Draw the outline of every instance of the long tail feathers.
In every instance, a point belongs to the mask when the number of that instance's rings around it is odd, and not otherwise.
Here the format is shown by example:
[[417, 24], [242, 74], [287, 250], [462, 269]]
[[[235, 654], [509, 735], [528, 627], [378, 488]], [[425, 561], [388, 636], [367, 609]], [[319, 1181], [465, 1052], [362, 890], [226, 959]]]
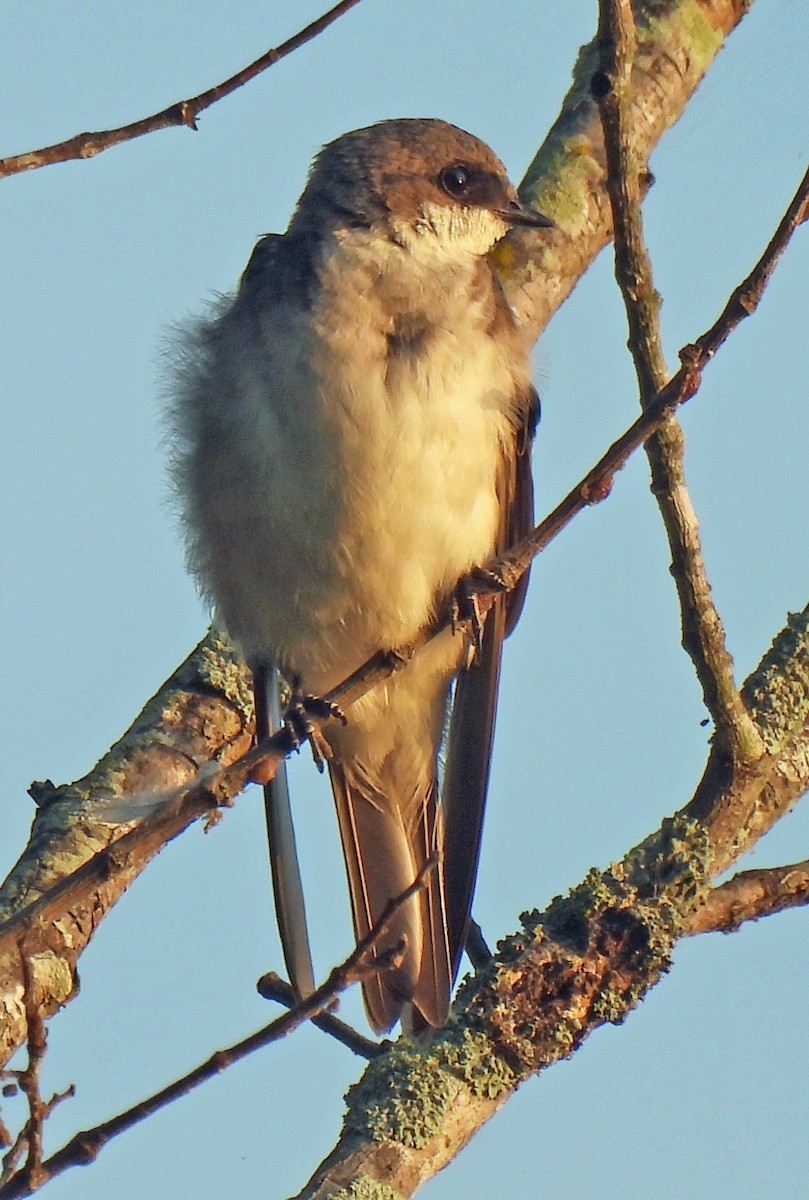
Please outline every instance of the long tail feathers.
[[442, 804], [444, 815], [444, 862], [448, 939], [451, 955], [451, 973], [454, 980], [464, 948], [478, 867], [496, 713], [503, 638], [505, 634], [506, 612], [504, 602], [499, 598], [490, 611], [485, 624], [481, 652], [476, 662], [459, 676], [456, 687], [444, 774]]
[[[292, 987], [299, 999], [308, 996], [315, 988], [302, 883], [293, 824], [285, 764], [281, 764], [273, 780], [264, 786], [264, 797], [270, 861], [277, 919], [283, 954]], [[278, 671], [273, 667], [254, 668], [254, 685], [257, 739], [271, 735], [280, 726]]]
[[[380, 952], [403, 941], [407, 950], [401, 966], [367, 976], [362, 987], [369, 1022], [377, 1032], [387, 1032], [409, 1007], [409, 1023], [415, 1032], [445, 1023], [450, 994], [463, 952], [477, 872], [494, 727], [507, 606], [498, 599], [486, 619], [481, 652], [475, 664], [458, 676], [440, 807], [436, 802], [436, 782], [423, 787], [417, 803], [399, 808], [371, 787], [356, 765], [330, 760], [329, 769], [343, 845], [357, 941], [366, 936], [390, 902], [407, 889], [430, 856], [436, 853], [440, 861], [423, 890], [396, 914], [378, 948]], [[315, 987], [302, 886], [285, 771], [283, 767], [264, 789], [274, 895], [282, 949], [292, 985], [299, 997], [308, 996]], [[279, 725], [277, 672], [271, 667], [254, 671], [258, 736], [272, 733]]]
[[[433, 785], [426, 789], [413, 832], [408, 833], [400, 811], [339, 763], [332, 760], [329, 766], [344, 851], [357, 941], [366, 936], [392, 899], [404, 892], [440, 842]], [[370, 975], [363, 981], [363, 995], [370, 1024], [379, 1033], [389, 1030], [410, 1003], [423, 1024], [441, 1026], [447, 1017], [451, 981], [444, 906], [441, 864], [428, 877], [426, 888], [397, 912], [378, 948], [381, 952], [404, 940], [406, 951], [401, 966]]]

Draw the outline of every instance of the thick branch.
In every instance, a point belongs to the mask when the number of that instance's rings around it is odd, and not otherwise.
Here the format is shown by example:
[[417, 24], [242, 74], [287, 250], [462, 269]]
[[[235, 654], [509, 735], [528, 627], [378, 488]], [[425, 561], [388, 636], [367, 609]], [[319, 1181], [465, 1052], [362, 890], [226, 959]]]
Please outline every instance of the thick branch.
[[[525, 1077], [571, 1055], [593, 1031], [605, 1023], [620, 1023], [669, 967], [671, 952], [677, 938], [697, 931], [703, 912], [715, 916], [724, 889], [709, 890], [709, 880], [744, 849], [720, 857], [714, 853], [708, 830], [693, 816], [694, 801], [658, 831], [601, 874], [594, 870], [565, 900], [557, 899], [544, 914], [526, 914], [524, 928], [509, 939], [489, 968], [463, 984], [453, 1010], [453, 1021], [426, 1052], [400, 1041], [389, 1054], [369, 1065], [362, 1079], [348, 1095], [348, 1110], [339, 1142], [295, 1200], [323, 1200], [385, 1186], [393, 1195], [411, 1196], [419, 1185], [443, 1167], [508, 1098]], [[759, 823], [757, 837], [809, 787], [809, 611], [783, 631], [745, 687], [745, 699], [772, 748], [767, 774], [750, 774], [743, 785], [735, 780], [731, 790], [718, 774], [699, 785], [708, 812], [723, 812], [727, 805], [767, 815]], [[768, 717], [769, 696], [761, 691], [762, 682], [778, 673], [778, 717]], [[780, 882], [780, 907], [790, 883], [789, 872], [806, 874], [806, 863], [789, 869]], [[799, 874], [791, 875], [796, 897], [805, 882]]]
[[[599, 46], [596, 38], [580, 51], [571, 86], [557, 119], [525, 175], [520, 191], [523, 199], [554, 218], [559, 232], [539, 238], [515, 229], [493, 252], [511, 305], [532, 341], [538, 336], [612, 235], [612, 216], [605, 187], [606, 169], [602, 123], [590, 85], [599, 65]], [[748, 0], [634, 0], [637, 51], [632, 73], [631, 117], [636, 154], [645, 162], [662, 135], [679, 117], [725, 41], [751, 5]]]
[[185, 787], [198, 776], [199, 769], [213, 759], [225, 764], [239, 758], [252, 742], [252, 709], [247, 671], [224, 640], [210, 634], [153, 697], [124, 736], [86, 777], [69, 786], [33, 785], [38, 807], [29, 844], [0, 890], [0, 920], [11, 922], [0, 937], [0, 1060], [4, 1061], [25, 1038], [25, 1015], [16, 944], [23, 934], [35, 981], [37, 1002], [48, 1015], [74, 994], [76, 961], [108, 910], [165, 842], [214, 805], [213, 799], [185, 806], [181, 814], [160, 814], [163, 824], [135, 831], [139, 837], [113, 844], [123, 831], [93, 811], [92, 798], [147, 795]]
[[705, 827], [712, 846], [712, 876], [720, 875], [792, 808], [805, 789], [809, 747], [809, 606], [800, 613], [790, 614], [786, 627], [779, 633], [760, 664], [745, 683], [741, 694], [767, 749], [766, 756], [745, 770], [735, 770], [726, 750], [715, 744], [695, 794], [681, 815]]
[[[260, 770], [263, 781], [292, 749], [285, 729], [249, 750], [252, 710], [244, 667], [221, 638], [211, 634], [149, 704], [130, 730], [91, 773], [73, 785], [55, 788], [49, 783], [32, 787], [41, 806], [30, 843], [0, 892], [0, 981], [10, 1006], [2, 1030], [9, 1053], [25, 1031], [21, 1013], [14, 1004], [16, 985], [14, 946], [23, 935], [31, 955], [45, 950], [49, 983], [43, 980], [42, 1002], [48, 1012], [71, 997], [76, 959], [106, 912], [160, 848], [198, 818], [231, 801]], [[489, 567], [489, 573], [513, 588], [532, 559], [582, 510], [607, 491], [613, 475], [666, 418], [674, 406], [694, 394], [695, 377], [685, 368], [532, 533]], [[347, 707], [411, 659], [416, 651], [451, 625], [449, 611], [423, 630], [411, 647], [376, 654], [324, 698]], [[223, 737], [212, 769], [198, 737], [212, 719], [221, 722]], [[139, 820], [137, 827], [124, 833], [122, 824], [139, 818], [139, 806], [157, 810]], [[219, 701], [209, 693], [213, 686], [226, 689]], [[61, 918], [70, 913], [69, 928]]]

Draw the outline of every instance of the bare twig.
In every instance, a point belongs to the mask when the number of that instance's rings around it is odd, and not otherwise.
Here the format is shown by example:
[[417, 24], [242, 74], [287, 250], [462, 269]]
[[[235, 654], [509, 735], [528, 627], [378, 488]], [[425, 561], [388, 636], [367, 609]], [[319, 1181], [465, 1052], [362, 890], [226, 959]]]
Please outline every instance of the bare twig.
[[202, 787], [195, 786], [178, 793], [182, 801], [175, 805], [168, 803], [165, 809], [146, 819], [111, 845], [97, 852], [80, 867], [66, 875], [34, 901], [20, 909], [0, 927], [0, 956], [25, 932], [29, 935], [39, 927], [47, 925], [57, 913], [67, 911], [91, 889], [103, 885], [108, 878], [119, 873], [126, 875], [131, 863], [142, 862], [194, 821], [216, 807], [217, 799]]
[[[23, 996], [26, 1015], [28, 1062], [23, 1070], [7, 1070], [2, 1072], [2, 1078], [13, 1079], [27, 1099], [29, 1116], [14, 1143], [4, 1157], [0, 1185], [12, 1179], [19, 1180], [29, 1193], [38, 1189], [47, 1178], [42, 1165], [43, 1135], [45, 1121], [57, 1105], [75, 1093], [72, 1085], [62, 1093], [56, 1093], [47, 1101], [42, 1100], [40, 1079], [47, 1048], [47, 1031], [43, 1014], [36, 998], [36, 980], [31, 962], [21, 941], [19, 948], [23, 986]], [[17, 1166], [24, 1153], [26, 1157], [22, 1167]]]
[[[580, 512], [598, 502], [607, 494], [614, 474], [624, 466], [633, 452], [658, 430], [677, 407], [695, 394], [699, 384], [699, 375], [683, 368], [627, 430], [613, 443], [602, 457], [544, 520], [524, 539], [499, 558], [490, 562], [480, 574], [481, 610], [485, 611], [496, 595], [514, 587], [530, 563], [565, 527]], [[410, 645], [376, 653], [322, 698], [328, 704], [348, 707], [373, 687], [407, 664], [419, 649], [452, 625], [452, 615], [448, 609], [423, 629]], [[234, 794], [247, 784], [260, 766], [262, 780], [268, 777], [268, 768], [281, 762], [290, 751], [289, 734], [282, 730], [270, 738], [263, 740], [230, 766], [206, 778], [206, 788], [212, 793]], [[314, 713], [309, 719], [318, 728], [323, 722]], [[499, 581], [492, 586], [491, 579]]]
[[230, 94], [289, 54], [314, 38], [356, 4], [360, 0], [341, 0], [328, 11], [277, 47], [269, 49], [257, 59], [226, 80], [193, 97], [175, 103], [155, 114], [115, 129], [78, 134], [62, 142], [36, 150], [0, 159], [0, 178], [58, 162], [90, 158], [111, 147], [163, 128], [185, 126], [195, 130], [199, 114], [219, 100]]
[[375, 949], [397, 912], [415, 895], [425, 887], [429, 874], [437, 867], [437, 859], [432, 855], [425, 863], [411, 885], [389, 903], [369, 932], [342, 963], [333, 968], [326, 980], [311, 995], [271, 1022], [239, 1042], [217, 1052], [184, 1076], [125, 1111], [91, 1129], [79, 1133], [45, 1161], [38, 1160], [36, 1173], [30, 1175], [26, 1167], [0, 1186], [0, 1200], [12, 1200], [29, 1195], [54, 1176], [73, 1166], [86, 1164], [94, 1160], [110, 1140], [255, 1051], [286, 1036], [303, 1023], [325, 1013], [348, 987], [368, 976], [401, 965], [404, 948], [400, 944], [380, 953]]
[[738, 873], [725, 883], [707, 893], [703, 905], [695, 914], [686, 932], [690, 935], [714, 931], [729, 933], [738, 929], [743, 923], [809, 904], [809, 859], [799, 863], [779, 867], [754, 869]]
[[[794, 804], [809, 782], [806, 742], [809, 719], [809, 612], [793, 615], [743, 690], [766, 738], [768, 754], [750, 770], [731, 775], [722, 769], [721, 756], [715, 750], [692, 803], [606, 873], [591, 872], [582, 885], [535, 920], [527, 916], [528, 934], [514, 936], [483, 977], [462, 987], [452, 1023], [430, 1050], [430, 1060], [407, 1060], [400, 1047], [371, 1067], [349, 1096], [350, 1109], [340, 1141], [295, 1200], [324, 1200], [359, 1177], [382, 1180], [402, 1195], [411, 1195], [417, 1182], [439, 1170], [492, 1114], [524, 1076], [572, 1053], [593, 1030], [606, 1021], [620, 1022], [668, 967], [670, 951], [677, 937], [694, 931], [707, 882], [742, 853]], [[686, 396], [695, 390], [714, 349], [746, 314], [745, 305], [728, 304], [716, 325], [681, 354], [682, 367], [666, 387]], [[397, 1104], [411, 1090], [443, 1099], [431, 1127], [434, 1132], [415, 1150], [397, 1120]], [[805, 181], [750, 279], [770, 275], [769, 258], [778, 255], [806, 211]], [[778, 904], [783, 907], [790, 888], [799, 903], [802, 864], [780, 875]], [[721, 888], [708, 894], [707, 913], [720, 895]], [[374, 1124], [363, 1120], [367, 1110], [374, 1109]], [[457, 1082], [473, 1077], [475, 1087]]]
[[[282, 730], [241, 755], [232, 764], [203, 771], [171, 793], [166, 792], [164, 806], [80, 866], [0, 926], [0, 956], [24, 931], [46, 923], [95, 884], [100, 884], [114, 872], [126, 871], [129, 863], [141, 859], [183, 830], [189, 824], [242, 791], [259, 765], [266, 779], [270, 765], [282, 762], [291, 749], [288, 731]], [[532, 559], [581, 511], [602, 494], [604, 485], [677, 406], [695, 393], [699, 378], [684, 366], [659, 396], [531, 534], [490, 567], [510, 588], [514, 586]], [[413, 645], [393, 651], [379, 651], [323, 698], [327, 701], [346, 707], [412, 659], [415, 651], [452, 624], [449, 611], [430, 626], [425, 627]], [[312, 725], [319, 725], [319, 718], [311, 716]]]
[[[669, 968], [676, 939], [691, 932], [710, 882], [727, 856], [716, 856], [709, 831], [686, 807], [604, 872], [593, 870], [567, 897], [555, 899], [544, 913], [522, 914], [523, 928], [504, 941], [491, 964], [462, 985], [453, 1007], [453, 1019], [423, 1055], [400, 1042], [366, 1069], [363, 1079], [347, 1094], [349, 1108], [339, 1141], [295, 1200], [323, 1200], [348, 1192], [356, 1178], [379, 1180], [398, 1195], [411, 1196], [420, 1182], [436, 1173], [503, 1104], [523, 1079], [574, 1053], [594, 1030], [606, 1023], [620, 1023]], [[809, 784], [809, 757], [806, 752], [809, 719], [809, 610], [778, 637], [753, 677], [767, 679], [779, 664], [783, 690], [795, 703], [781, 710], [782, 732], [774, 738], [768, 772], [746, 775], [742, 810], [761, 809], [770, 825]], [[401, 1120], [403, 1097], [430, 1096], [430, 1119], [421, 1140], [412, 1139], [412, 1109]], [[700, 788], [712, 787], [713, 808], [720, 806], [731, 785], [716, 772]], [[782, 657], [778, 641], [791, 642], [792, 656]]]
[[[635, 23], [630, 0], [601, 0], [599, 32], [601, 64], [593, 79], [593, 91], [601, 109], [607, 165], [607, 187], [613, 214], [616, 277], [624, 300], [630, 332], [629, 343], [637, 375], [642, 407], [651, 404], [668, 376], [660, 336], [660, 298], [654, 287], [652, 265], [644, 240], [641, 207], [641, 176], [648, 173], [638, 160], [631, 123], [631, 75], [635, 49]], [[683, 644], [694, 664], [708, 710], [734, 762], [754, 762], [764, 751], [762, 741], [745, 708], [734, 679], [732, 659], [726, 647], [724, 630], [711, 594], [700, 543], [698, 523], [684, 480], [684, 433], [673, 419], [646, 446], [652, 473], [652, 487], [661, 510], [669, 541], [682, 618]]]
[[[522, 199], [555, 219], [558, 229], [539, 239], [529, 230], [514, 230], [492, 252], [510, 303], [530, 341], [539, 335], [602, 247], [612, 239], [612, 218], [605, 186], [603, 124], [592, 90], [592, 77], [599, 69], [601, 53], [597, 38], [582, 48], [575, 64], [572, 83], [559, 115], [527, 171], [519, 189]], [[645, 161], [665, 130], [677, 120], [683, 107], [682, 99], [673, 107], [673, 98], [690, 96], [701, 82], [713, 56], [749, 9], [751, 0], [692, 0], [687, 4], [638, 1], [633, 3], [638, 51], [632, 78], [632, 124], [637, 152]]]
[[[361, 1057], [370, 1060], [385, 1052], [385, 1043], [376, 1042], [366, 1037], [357, 1030], [331, 1013], [325, 1012], [310, 1019], [311, 1023]], [[290, 984], [274, 972], [268, 972], [257, 981], [257, 989], [262, 997], [279, 1003], [290, 1009], [294, 1007], [297, 1002], [295, 994]]]
[[809, 169], [807, 169], [786, 211], [764, 253], [749, 275], [732, 293], [720, 317], [692, 346], [685, 347], [680, 354], [681, 359], [700, 369], [706, 364], [740, 322], [755, 312], [775, 268], [787, 247], [792, 236], [798, 227], [809, 219]]

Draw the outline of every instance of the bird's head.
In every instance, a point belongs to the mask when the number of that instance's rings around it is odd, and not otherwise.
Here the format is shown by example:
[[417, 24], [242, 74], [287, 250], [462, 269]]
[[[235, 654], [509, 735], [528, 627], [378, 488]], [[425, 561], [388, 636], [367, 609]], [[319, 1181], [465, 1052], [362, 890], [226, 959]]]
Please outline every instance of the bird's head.
[[346, 134], [325, 146], [318, 155], [290, 226], [290, 232], [321, 230], [368, 229], [410, 249], [427, 248], [483, 254], [515, 224], [543, 228], [553, 224], [547, 217], [521, 204], [501, 161], [484, 142], [452, 125], [437, 119], [400, 119], [381, 122]]

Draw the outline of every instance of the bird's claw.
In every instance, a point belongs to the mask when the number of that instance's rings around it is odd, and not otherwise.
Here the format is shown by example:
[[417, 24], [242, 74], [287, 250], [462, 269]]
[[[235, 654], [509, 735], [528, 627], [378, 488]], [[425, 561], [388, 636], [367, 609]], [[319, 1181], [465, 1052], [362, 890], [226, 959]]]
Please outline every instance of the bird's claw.
[[484, 567], [476, 567], [462, 578], [453, 592], [451, 604], [451, 626], [454, 634], [463, 631], [469, 634], [476, 653], [481, 654], [483, 633], [486, 616], [495, 596], [508, 590], [508, 584], [501, 574]]
[[323, 772], [326, 761], [332, 757], [331, 748], [322, 733], [321, 724], [330, 719], [337, 719], [345, 726], [348, 720], [338, 705], [322, 698], [311, 695], [293, 695], [284, 715], [284, 725], [294, 750], [299, 751], [302, 744], [307, 741], [311, 748], [313, 759], [319, 772]]

